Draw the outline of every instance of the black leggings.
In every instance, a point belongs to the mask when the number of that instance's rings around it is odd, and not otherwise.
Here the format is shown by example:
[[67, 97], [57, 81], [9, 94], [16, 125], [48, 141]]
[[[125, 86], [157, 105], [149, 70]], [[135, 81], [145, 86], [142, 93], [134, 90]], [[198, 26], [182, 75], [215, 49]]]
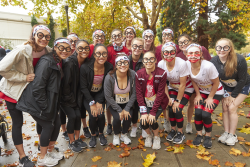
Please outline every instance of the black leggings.
[[[148, 125], [150, 124], [146, 122], [146, 125], [142, 125], [142, 121], [141, 119], [140, 124], [143, 130], [144, 129], [145, 130], [149, 128], [149, 126], [154, 130], [155, 130], [159, 127], [157, 121], [158, 117], [160, 116], [163, 111], [161, 105], [158, 109], [155, 117], [156, 121], [154, 121], [152, 125]], [[151, 107], [147, 107], [147, 114], [149, 114], [151, 109], [153, 109]]]
[[105, 126], [105, 116], [104, 112], [105, 104], [102, 104], [103, 108], [103, 112], [99, 115], [96, 116], [98, 117], [94, 117], [91, 113], [90, 107], [88, 102], [85, 99], [84, 101], [84, 105], [87, 110], [89, 114], [89, 127], [91, 131], [91, 134], [94, 135], [96, 130], [96, 127], [100, 128], [99, 129], [99, 133], [103, 133], [104, 128]]
[[67, 127], [67, 131], [69, 134], [73, 134], [74, 132], [74, 130], [80, 130], [81, 126], [81, 114], [79, 109], [75, 109], [71, 107], [65, 106], [60, 106], [60, 110], [64, 112], [67, 115], [68, 119]]
[[60, 108], [59, 114], [60, 112], [60, 120], [62, 125], [66, 124], [66, 115]]
[[138, 120], [139, 106], [137, 100], [134, 102], [133, 108], [132, 106], [133, 112], [131, 116], [132, 116], [132, 123], [135, 124], [136, 124]]
[[86, 117], [86, 110], [83, 103], [82, 102], [82, 106], [80, 110], [81, 115], [81, 119], [85, 119]]
[[60, 121], [59, 115], [60, 114], [56, 113], [56, 117], [54, 122], [52, 124], [52, 121], [46, 121], [34, 116], [32, 116], [33, 118], [42, 128], [40, 139], [40, 144], [42, 147], [46, 147], [48, 146], [50, 141], [56, 141], [58, 137], [60, 129], [61, 124]]
[[17, 109], [16, 108], [16, 103], [13, 103], [6, 101], [7, 108], [9, 111], [10, 115], [12, 119], [12, 137], [14, 144], [14, 145], [18, 145], [23, 144], [22, 132], [23, 120], [23, 112]]
[[[110, 106], [109, 108], [111, 113], [113, 117], [113, 124], [114, 134], [116, 135], [120, 134], [121, 122], [120, 118], [119, 113]], [[125, 134], [127, 133], [131, 123], [131, 118], [132, 117], [128, 116], [128, 120], [123, 119], [122, 133]], [[130, 114], [131, 116], [133, 112], [133, 111], [132, 107], [129, 112]], [[123, 108], [125, 108], [125, 105], [119, 105]]]
[[[184, 107], [188, 102], [190, 97], [192, 94], [193, 93], [185, 92], [184, 93], [184, 94], [179, 105], [179, 109], [174, 114], [172, 106], [169, 106], [169, 116], [170, 122], [172, 127], [175, 127], [176, 125], [176, 123], [178, 128], [183, 128], [183, 116], [182, 111]], [[169, 92], [169, 96], [175, 100], [176, 100], [178, 93], [176, 90], [170, 89]]]
[[205, 131], [207, 132], [211, 132], [212, 130], [212, 122], [211, 115], [212, 113], [218, 105], [220, 100], [222, 99], [222, 95], [214, 95], [213, 99], [214, 105], [213, 109], [209, 109], [205, 107], [205, 103], [204, 101], [208, 96], [208, 95], [201, 93], [201, 95], [203, 99], [203, 101], [201, 101], [199, 105], [195, 105], [195, 123], [196, 129], [197, 131], [201, 131], [204, 124]]

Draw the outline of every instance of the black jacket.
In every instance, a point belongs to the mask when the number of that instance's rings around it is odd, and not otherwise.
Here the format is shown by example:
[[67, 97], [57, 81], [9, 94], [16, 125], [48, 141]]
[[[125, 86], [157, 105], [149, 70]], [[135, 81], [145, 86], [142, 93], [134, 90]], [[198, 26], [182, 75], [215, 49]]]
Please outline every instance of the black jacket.
[[16, 106], [17, 109], [22, 111], [27, 112], [31, 115], [47, 121], [54, 121], [57, 111], [58, 113], [59, 105], [58, 101], [60, 96], [61, 75], [59, 70], [57, 66], [57, 64], [52, 55], [52, 52], [41, 57], [37, 64], [35, 68], [35, 77], [34, 79], [27, 87], [23, 92]]
[[[95, 59], [93, 58], [81, 66], [80, 71], [80, 79], [81, 93], [82, 93], [84, 98], [86, 99], [88, 103], [94, 100], [94, 99], [90, 94], [93, 83], [94, 75], [94, 65]], [[113, 69], [113, 65], [110, 63], [106, 61], [104, 65], [105, 69], [104, 73], [104, 77], [102, 83], [102, 87], [101, 89], [96, 96], [96, 97], [95, 101], [101, 104], [102, 104], [105, 102], [104, 89], [103, 89], [105, 77], [109, 71]]]
[[[6, 51], [2, 48], [0, 48], [0, 62], [6, 55]], [[2, 77], [0, 74], [0, 79], [1, 81]]]
[[[80, 91], [80, 70], [76, 52], [74, 52], [71, 56], [67, 58], [64, 64], [63, 69], [64, 76], [62, 80], [62, 91], [61, 102], [61, 106], [68, 106], [74, 108], [80, 108], [82, 105], [82, 97]], [[84, 62], [83, 64], [87, 62], [88, 61], [88, 57]]]
[[142, 63], [143, 57], [143, 53], [142, 53], [135, 67], [135, 69], [133, 69], [133, 64], [132, 55], [129, 56], [130, 65], [129, 66], [130, 69], [135, 71], [136, 72], [142, 68], [143, 66], [143, 61]]

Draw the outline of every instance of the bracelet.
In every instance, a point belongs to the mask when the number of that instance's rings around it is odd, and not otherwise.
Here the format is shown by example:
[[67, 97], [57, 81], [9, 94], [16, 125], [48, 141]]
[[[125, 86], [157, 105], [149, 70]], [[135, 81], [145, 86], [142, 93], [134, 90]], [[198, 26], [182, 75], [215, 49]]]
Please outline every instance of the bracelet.
[[230, 95], [225, 89], [225, 93], [223, 95], [224, 98], [231, 96]]
[[89, 105], [90, 106], [94, 105], [95, 103], [94, 99], [93, 101], [90, 102]]
[[140, 113], [146, 113], [147, 111], [147, 110], [146, 106], [140, 106]]

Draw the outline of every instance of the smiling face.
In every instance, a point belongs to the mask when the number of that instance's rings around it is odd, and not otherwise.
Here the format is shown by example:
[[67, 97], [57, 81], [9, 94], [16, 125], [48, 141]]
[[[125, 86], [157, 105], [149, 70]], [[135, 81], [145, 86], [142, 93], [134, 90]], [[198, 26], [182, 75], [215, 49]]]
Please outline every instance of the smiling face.
[[95, 62], [99, 64], [104, 64], [107, 60], [107, 58], [108, 54], [106, 48], [102, 46], [98, 46], [100, 47], [96, 48], [95, 53], [94, 51]]
[[89, 55], [90, 49], [89, 45], [85, 42], [80, 42], [77, 46], [76, 53], [77, 51], [78, 56], [79, 56], [84, 59], [88, 57]]
[[167, 43], [168, 42], [172, 42], [173, 38], [171, 33], [163, 33], [162, 36], [162, 40], [163, 44]]
[[187, 51], [187, 56], [188, 60], [192, 63], [195, 63], [200, 60], [202, 55], [201, 51], [198, 47], [194, 46], [190, 47]]
[[78, 38], [71, 36], [69, 39], [69, 40], [71, 44], [71, 49], [74, 50], [75, 50], [76, 43], [78, 40]]
[[104, 34], [100, 33], [96, 33], [94, 36], [93, 43], [94, 45], [99, 44], [104, 44], [105, 40], [105, 38]]
[[191, 41], [186, 37], [185, 36], [181, 37], [178, 41], [178, 43], [180, 50], [185, 51], [186, 51], [187, 46], [189, 46], [190, 45], [192, 41]]
[[134, 39], [135, 35], [133, 30], [129, 28], [125, 31], [126, 39], [126, 40], [130, 41]]
[[138, 40], [134, 40], [132, 44], [132, 55], [139, 56], [142, 54], [143, 50], [143, 42]]
[[227, 58], [227, 57], [229, 54], [231, 50], [230, 43], [228, 41], [224, 40], [219, 40], [221, 41], [218, 41], [215, 48], [217, 55], [221, 58]]
[[154, 37], [151, 33], [146, 33], [144, 37], [144, 44], [147, 45], [151, 45], [153, 43]]
[[51, 38], [47, 38], [51, 35], [50, 34], [48, 31], [44, 30], [38, 30], [34, 36], [35, 40], [35, 42], [40, 48], [44, 48], [48, 45], [49, 41], [50, 40], [47, 40]]
[[146, 69], [151, 69], [155, 68], [156, 60], [156, 59], [154, 54], [150, 52], [146, 52], [144, 55], [143, 59], [143, 63]]
[[69, 44], [65, 43], [58, 43], [54, 48], [56, 52], [56, 53], [60, 58], [61, 59], [65, 59], [71, 55], [71, 49]]
[[119, 72], [124, 73], [128, 71], [129, 69], [129, 61], [125, 60], [121, 60], [116, 63], [116, 68]]
[[113, 41], [116, 45], [120, 46], [122, 43], [122, 32], [118, 31], [115, 31], [113, 32], [111, 38], [112, 36], [112, 43]]
[[168, 46], [164, 48], [162, 54], [163, 54], [163, 58], [167, 61], [170, 62], [175, 58], [176, 54], [175, 48], [171, 46]]

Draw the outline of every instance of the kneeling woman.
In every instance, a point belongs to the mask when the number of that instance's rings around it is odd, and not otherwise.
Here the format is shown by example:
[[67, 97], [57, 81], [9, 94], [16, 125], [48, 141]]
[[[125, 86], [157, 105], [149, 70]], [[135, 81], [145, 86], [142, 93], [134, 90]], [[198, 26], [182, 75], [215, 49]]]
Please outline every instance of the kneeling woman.
[[[166, 71], [156, 66], [157, 59], [152, 51], [149, 51], [144, 54], [143, 60], [144, 68], [136, 72], [136, 90], [137, 100], [140, 107], [140, 112], [141, 116], [140, 120], [141, 126], [147, 133], [147, 136], [145, 142], [146, 147], [152, 147], [152, 149], [161, 149], [159, 133], [159, 127], [157, 121], [158, 118], [162, 112], [166, 107], [168, 103], [168, 98], [165, 93], [165, 89], [167, 76]], [[149, 126], [152, 128], [154, 136], [153, 147], [152, 142], [153, 138], [150, 131]]]
[[[82, 99], [79, 93], [80, 93], [80, 69], [81, 65], [87, 61], [90, 49], [88, 42], [84, 40], [79, 40], [76, 44], [76, 49], [72, 56], [68, 57], [65, 62], [64, 64], [63, 73], [64, 71], [64, 76], [62, 82], [63, 83], [61, 105], [60, 107], [62, 111], [66, 114], [68, 118], [67, 131], [69, 138], [70, 141], [69, 146], [70, 149], [75, 152], [80, 152], [88, 145], [79, 138], [81, 125], [81, 116], [80, 107], [82, 110]], [[85, 112], [84, 112], [86, 116], [86, 111], [84, 108]]]
[[[173, 141], [173, 143], [181, 144], [185, 138], [185, 136], [182, 129], [183, 129], [183, 116], [182, 112], [183, 108], [188, 102], [190, 97], [194, 91], [191, 80], [190, 80], [189, 76], [190, 74], [185, 61], [182, 59], [178, 57], [176, 57], [176, 45], [172, 42], [166, 42], [162, 47], [162, 56], [163, 60], [162, 60], [158, 63], [158, 67], [162, 68], [163, 69], [167, 72], [167, 79], [169, 82], [168, 90], [169, 89], [168, 93], [171, 99], [169, 102], [169, 116], [171, 124], [171, 130], [166, 139], [169, 141]], [[178, 128], [178, 133], [176, 130], [176, 124]]]
[[96, 44], [94, 48], [93, 54], [94, 58], [91, 58], [87, 63], [82, 65], [80, 69], [80, 78], [81, 92], [83, 96], [84, 100], [83, 99], [84, 106], [88, 112], [89, 114], [89, 125], [91, 132], [91, 139], [89, 143], [89, 147], [96, 147], [96, 136], [95, 132], [97, 125], [99, 129], [99, 137], [100, 143], [101, 145], [105, 145], [107, 144], [107, 140], [104, 135], [103, 132], [105, 124], [105, 117], [104, 113], [105, 101], [104, 91], [103, 86], [105, 77], [108, 73], [110, 71], [113, 69], [113, 65], [107, 61], [108, 54], [107, 49], [103, 44]]
[[[186, 61], [191, 78], [193, 86], [196, 92], [196, 96], [194, 100], [195, 106], [195, 124], [197, 132], [198, 133], [196, 137], [193, 142], [194, 145], [200, 145], [202, 141], [205, 148], [212, 148], [211, 130], [212, 132], [212, 122], [211, 115], [215, 109], [218, 105], [220, 100], [221, 100], [224, 93], [224, 89], [222, 85], [219, 80], [219, 74], [213, 63], [203, 59], [202, 54], [202, 49], [200, 45], [196, 44], [192, 44], [187, 47], [187, 57], [189, 61]], [[206, 133], [204, 142], [203, 143], [202, 129], [204, 125]]]
[[[126, 144], [130, 144], [131, 142], [127, 135], [128, 130], [131, 123], [131, 117], [133, 110], [133, 105], [136, 99], [135, 80], [134, 82], [135, 77], [135, 73], [133, 70], [129, 69], [129, 61], [128, 57], [124, 54], [125, 55], [118, 56], [115, 61], [116, 66], [114, 70], [109, 73], [105, 79], [104, 88], [105, 97], [107, 101], [107, 108], [109, 108], [111, 113], [113, 117], [113, 126], [114, 130], [113, 145], [120, 145], [120, 140], [124, 142]], [[123, 121], [122, 131], [121, 138], [119, 138], [119, 136], [121, 128], [121, 121]]]
[[57, 165], [59, 160], [63, 158], [63, 154], [53, 154], [49, 153], [53, 150], [53, 148], [58, 136], [60, 128], [60, 120], [58, 112], [59, 110], [59, 102], [60, 92], [61, 78], [63, 77], [62, 66], [62, 59], [65, 59], [71, 55], [70, 41], [65, 38], [58, 38], [54, 43], [53, 52], [48, 54], [41, 57], [35, 68], [35, 76], [34, 80], [30, 83], [24, 91], [16, 107], [18, 109], [22, 111], [28, 112], [33, 118], [42, 128], [40, 140], [40, 144], [41, 154], [36, 163], [40, 166], [52, 166]]

